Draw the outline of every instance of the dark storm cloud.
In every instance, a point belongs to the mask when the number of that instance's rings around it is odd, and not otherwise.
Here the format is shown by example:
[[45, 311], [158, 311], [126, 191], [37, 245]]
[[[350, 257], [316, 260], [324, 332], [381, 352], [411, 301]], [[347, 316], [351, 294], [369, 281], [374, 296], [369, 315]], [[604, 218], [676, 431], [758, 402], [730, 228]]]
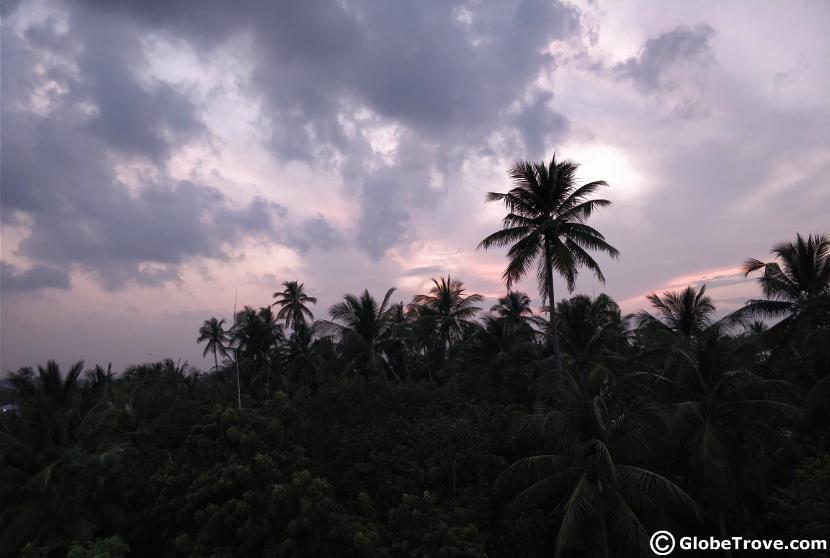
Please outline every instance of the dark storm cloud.
[[22, 273], [13, 265], [0, 261], [0, 289], [4, 295], [10, 295], [18, 292], [31, 291], [47, 288], [69, 289], [70, 285], [69, 273], [65, 270], [42, 265], [36, 265]]
[[564, 116], [550, 109], [548, 104], [552, 101], [553, 95], [547, 91], [536, 95], [535, 99], [521, 110], [513, 119], [513, 123], [520, 132], [525, 146], [526, 158], [531, 159], [544, 159], [550, 155], [544, 149], [551, 144], [551, 138], [555, 141], [561, 139], [569, 128], [569, 122]]
[[268, 201], [256, 198], [246, 207], [237, 208], [219, 191], [187, 181], [177, 182], [166, 180], [157, 183], [148, 178], [137, 192], [131, 192], [118, 181], [106, 159], [92, 154], [106, 152], [106, 145], [98, 138], [78, 134], [75, 120], [64, 121], [56, 116], [47, 117], [33, 125], [31, 121], [20, 122], [16, 114], [6, 121], [16, 134], [3, 134], [3, 211], [7, 216], [22, 211], [33, 217], [31, 232], [20, 244], [19, 252], [28, 258], [66, 269], [74, 263], [97, 275], [106, 288], [116, 289], [131, 279], [147, 286], [178, 279], [178, 266], [191, 257], [226, 258], [222, 246], [252, 235], [278, 240], [278, 218], [285, 215], [285, 208]]
[[0, 3], [0, 15], [5, 17], [16, 9], [23, 0], [6, 0]]
[[285, 241], [288, 246], [299, 250], [305, 252], [311, 249], [329, 250], [342, 245], [343, 241], [342, 233], [330, 225], [326, 219], [321, 214], [305, 220], [299, 227], [293, 228], [287, 231], [285, 237]]
[[[525, 0], [505, 3], [437, 2], [423, 5], [379, 2], [224, 3], [156, 2], [65, 3], [66, 23], [49, 18], [17, 35], [4, 17], [3, 60], [2, 214], [6, 221], [27, 215], [31, 232], [18, 251], [36, 265], [66, 273], [74, 265], [97, 276], [107, 289], [118, 289], [131, 280], [146, 286], [180, 280], [179, 267], [193, 257], [226, 258], [224, 246], [253, 235], [305, 249], [338, 246], [343, 235], [319, 215], [290, 230], [280, 222], [286, 210], [261, 198], [240, 209], [219, 192], [192, 182], [177, 182], [165, 176], [164, 166], [174, 149], [207, 135], [194, 100], [171, 84], [140, 77], [148, 62], [141, 41], [151, 34], [189, 42], [208, 65], [212, 49], [239, 31], [253, 38], [253, 71], [245, 92], [261, 106], [268, 147], [277, 159], [336, 168], [349, 195], [360, 202], [355, 238], [364, 252], [378, 260], [392, 247], [416, 238], [411, 216], [438, 203], [467, 156], [485, 151], [485, 139], [494, 132], [503, 135], [499, 144], [508, 156], [540, 155], [567, 130], [567, 120], [552, 109], [550, 94], [534, 92], [533, 81], [555, 61], [543, 51], [552, 40], [568, 38], [578, 31], [578, 12], [557, 1]], [[400, 128], [395, 161], [379, 165], [365, 131], [390, 124]], [[116, 164], [141, 160], [154, 166], [129, 188], [119, 180]], [[31, 110], [36, 97], [44, 108]]]
[[409, 228], [410, 209], [402, 202], [401, 193], [398, 189], [398, 184], [391, 179], [371, 178], [365, 182], [361, 195], [362, 213], [358, 222], [358, 229], [357, 240], [371, 258], [378, 259], [383, 255], [388, 248], [403, 240], [409, 240], [405, 237]]
[[278, 218], [285, 215], [285, 209], [272, 202], [255, 198], [247, 207], [235, 208], [220, 191], [186, 182], [143, 180], [141, 190], [131, 192], [119, 182], [106, 156], [107, 144], [94, 136], [79, 133], [83, 120], [69, 110], [40, 119], [14, 112], [4, 113], [4, 125], [8, 127], [1, 138], [4, 162], [0, 176], [2, 183], [2, 209], [5, 221], [14, 221], [20, 212], [32, 218], [31, 232], [20, 244], [19, 253], [27, 258], [66, 270], [74, 263], [97, 275], [106, 288], [116, 289], [132, 278], [145, 286], [178, 279], [178, 266], [191, 257], [225, 258], [222, 246], [252, 235], [278, 240]]
[[647, 41], [638, 56], [630, 58], [614, 67], [620, 79], [630, 79], [642, 93], [651, 93], [672, 88], [673, 84], [662, 79], [665, 71], [680, 60], [691, 60], [707, 65], [712, 57], [709, 41], [715, 34], [714, 28], [705, 24], [699, 24], [692, 28], [681, 26]]
[[[397, 243], [413, 238], [406, 201], [432, 199], [430, 182], [391, 172], [378, 176], [369, 160], [372, 152], [363, 134], [348, 132], [377, 122], [402, 126], [420, 141], [435, 147], [432, 163], [440, 174], [459, 166], [467, 155], [483, 150], [487, 136], [499, 130], [511, 136], [503, 147], [509, 157], [539, 155], [567, 130], [567, 120], [549, 107], [549, 97], [537, 96], [517, 113], [508, 109], [531, 89], [540, 72], [554, 64], [551, 55], [542, 52], [552, 40], [570, 38], [579, 30], [579, 12], [558, 1], [527, 0], [495, 3], [459, 2], [403, 3], [356, 1], [350, 2], [232, 3], [144, 2], [99, 3], [100, 8], [155, 31], [160, 29], [189, 41], [199, 49], [209, 49], [239, 30], [254, 37], [256, 60], [249, 93], [261, 101], [264, 117], [269, 124], [268, 147], [282, 161], [298, 160], [313, 165], [331, 166], [340, 160], [347, 188], [356, 191], [362, 206], [357, 238], [364, 250], [376, 259]], [[368, 123], [357, 115], [362, 108], [374, 114]]]
[[[516, 129], [523, 143], [509, 145], [510, 154], [544, 151], [544, 139], [561, 136], [567, 121], [550, 110], [542, 97], [514, 117], [506, 111], [528, 89], [541, 70], [554, 62], [540, 51], [552, 40], [566, 37], [578, 28], [575, 11], [555, 2], [523, 2], [493, 5], [472, 5], [439, 2], [427, 5], [356, 2], [347, 6], [329, 6], [321, 18], [305, 12], [321, 8], [305, 7], [261, 18], [257, 24], [263, 54], [253, 78], [273, 126], [271, 148], [278, 157], [328, 165], [336, 153], [349, 160], [343, 170], [347, 188], [357, 190], [361, 208], [356, 239], [371, 258], [380, 259], [390, 247], [413, 240], [412, 212], [437, 201], [426, 167], [430, 165], [444, 178], [471, 153], [483, 149], [485, 137], [497, 130]], [[365, 137], [346, 132], [350, 124], [359, 129], [367, 124], [356, 118], [358, 109], [366, 107], [383, 123], [399, 124], [408, 132], [407, 140], [398, 146], [398, 163], [380, 172], [371, 167]], [[413, 165], [409, 147], [419, 150], [425, 158]]]
[[237, 3], [173, 1], [169, 2], [89, 2], [108, 13], [120, 13], [155, 30], [161, 28], [202, 48], [216, 46], [236, 30], [255, 31], [260, 59], [256, 79], [264, 97], [291, 124], [292, 117], [315, 130], [301, 134], [337, 143], [339, 134], [321, 132], [322, 117], [336, 115], [343, 102], [356, 101], [381, 114], [419, 128], [444, 130], [459, 125], [486, 125], [536, 77], [543, 64], [552, 60], [543, 50], [551, 40], [568, 38], [579, 30], [578, 11], [558, 1], [526, 0], [481, 5], [475, 2], [435, 2], [421, 4], [357, 1], [349, 2], [304, 2], [281, 5], [250, 1]]
[[[94, 135], [125, 154], [150, 158], [159, 163], [168, 156], [174, 145], [190, 140], [204, 132], [204, 125], [198, 120], [197, 108], [186, 96], [162, 82], [142, 84], [135, 73], [147, 63], [136, 30], [116, 19], [82, 9], [69, 11], [69, 33], [58, 33], [58, 22], [52, 19], [28, 28], [20, 39], [6, 25], [3, 33], [4, 91], [4, 112], [29, 98], [38, 87], [51, 82], [51, 100], [62, 103], [60, 110], [66, 117], [84, 105], [94, 108], [94, 113], [77, 132]], [[44, 75], [39, 76], [38, 64], [45, 67]], [[59, 100], [56, 90], [63, 90]]]
[[[254, 235], [269, 237], [274, 240], [279, 240], [279, 226], [278, 219], [287, 216], [287, 209], [278, 204], [257, 196], [243, 209], [234, 209], [226, 204], [222, 195], [215, 191], [214, 196], [218, 196], [220, 202], [213, 214], [213, 225], [218, 232], [223, 230], [228, 232], [230, 238]], [[203, 193], [211, 190], [202, 189]]]
[[86, 50], [80, 64], [80, 71], [89, 79], [85, 81], [89, 87], [88, 96], [98, 109], [98, 115], [88, 123], [90, 132], [126, 154], [147, 156], [160, 162], [167, 158], [174, 144], [188, 141], [204, 129], [196, 115], [196, 107], [184, 96], [167, 84], [159, 83], [147, 88], [141, 86], [129, 68], [132, 61], [140, 57], [137, 44], [129, 45], [129, 49], [125, 48], [125, 43], [111, 31], [107, 32], [94, 31], [95, 38], [86, 41]]
[[436, 146], [431, 146], [421, 142], [419, 136], [412, 134], [405, 134], [400, 138], [399, 155], [395, 163], [369, 171], [359, 167], [353, 174], [348, 170], [344, 171], [344, 182], [358, 191], [361, 213], [357, 225], [357, 242], [370, 257], [376, 260], [381, 258], [391, 246], [411, 241], [414, 235], [410, 221], [413, 212], [434, 206], [439, 199], [445, 195], [447, 186], [446, 176], [453, 171], [445, 167], [448, 158], [453, 158], [447, 153], [439, 153]]
[[[5, 292], [45, 286], [68, 287], [67, 271], [74, 265], [97, 276], [106, 289], [118, 289], [131, 280], [148, 286], [179, 280], [179, 266], [192, 257], [226, 258], [223, 247], [253, 235], [276, 241], [280, 237], [278, 220], [287, 211], [273, 202], [255, 198], [247, 207], [237, 208], [219, 191], [189, 182], [174, 182], [159, 170], [139, 176], [137, 189], [130, 190], [119, 179], [113, 165], [125, 158], [163, 164], [175, 146], [199, 135], [204, 131], [193, 103], [166, 83], [142, 83], [134, 72], [145, 62], [135, 29], [116, 20], [75, 8], [68, 16], [69, 33], [59, 33], [55, 19], [29, 28], [22, 37], [3, 27], [3, 124], [0, 204], [4, 221], [14, 223], [30, 222], [30, 234], [19, 244], [19, 254], [34, 262], [34, 267], [20, 275], [4, 268]], [[32, 110], [31, 104], [37, 95], [46, 109]]]

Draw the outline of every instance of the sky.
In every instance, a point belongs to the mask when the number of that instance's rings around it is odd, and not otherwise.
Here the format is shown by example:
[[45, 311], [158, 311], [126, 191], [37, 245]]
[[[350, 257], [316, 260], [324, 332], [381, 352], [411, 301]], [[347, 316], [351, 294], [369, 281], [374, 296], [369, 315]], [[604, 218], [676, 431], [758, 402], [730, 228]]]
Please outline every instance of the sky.
[[[283, 281], [300, 280], [319, 303], [311, 309], [319, 319], [345, 294], [368, 290], [378, 297], [394, 286], [393, 300], [406, 302], [448, 273], [487, 298], [485, 308], [504, 292], [505, 250], [476, 251], [479, 241], [501, 227], [504, 206], [484, 203], [485, 193], [510, 189], [507, 170], [516, 160], [549, 161], [553, 154], [580, 162], [580, 181], [606, 180], [601, 196], [613, 202], [589, 220], [621, 253], [620, 259], [597, 258], [607, 280], [603, 286], [585, 270], [577, 279], [576, 292], [612, 295], [625, 313], [647, 308], [647, 293], [704, 285], [723, 314], [761, 293], [738, 269], [748, 256], [768, 260], [771, 247], [801, 234], [830, 232], [830, 4], [821, 0], [780, 2], [548, 1], [543, 0], [394, 2], [357, 0], [281, 3], [258, 1], [42, 1], [2, 2], [0, 173], [0, 371], [47, 362], [126, 365], [172, 358], [206, 370], [210, 365], [196, 341], [200, 325], [211, 316], [231, 321], [234, 305], [266, 306]], [[533, 274], [518, 286], [540, 302]], [[556, 281], [557, 299], [568, 295], [562, 278]]]

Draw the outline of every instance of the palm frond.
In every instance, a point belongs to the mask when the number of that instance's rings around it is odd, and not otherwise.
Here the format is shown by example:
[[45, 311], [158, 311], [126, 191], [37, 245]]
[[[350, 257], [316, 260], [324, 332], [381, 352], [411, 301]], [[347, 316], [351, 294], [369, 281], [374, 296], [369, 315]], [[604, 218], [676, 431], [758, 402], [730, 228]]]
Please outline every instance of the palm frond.
[[657, 473], [642, 468], [624, 465], [617, 465], [618, 485], [621, 491], [636, 502], [638, 495], [646, 495], [650, 500], [674, 511], [683, 513], [697, 520], [701, 520], [701, 507], [686, 492], [669, 479]]
[[585, 472], [579, 480], [563, 508], [562, 518], [556, 540], [554, 556], [558, 558], [562, 557], [567, 549], [570, 542], [579, 537], [581, 532], [585, 525], [591, 525], [604, 528], [600, 523], [602, 515], [594, 501], [596, 488]]

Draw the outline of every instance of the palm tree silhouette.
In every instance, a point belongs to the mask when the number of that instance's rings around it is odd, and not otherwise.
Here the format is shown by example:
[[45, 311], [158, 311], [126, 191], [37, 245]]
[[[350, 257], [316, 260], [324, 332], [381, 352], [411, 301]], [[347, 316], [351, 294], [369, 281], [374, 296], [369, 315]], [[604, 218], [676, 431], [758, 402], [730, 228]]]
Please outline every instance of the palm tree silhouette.
[[452, 279], [449, 275], [445, 278], [432, 279], [433, 285], [428, 294], [416, 295], [413, 299], [412, 306], [419, 307], [419, 315], [432, 321], [439, 345], [444, 355], [444, 360], [450, 363], [452, 368], [454, 391], [456, 395], [458, 390], [457, 375], [451, 356], [452, 344], [460, 338], [465, 328], [469, 328], [472, 324], [471, 320], [480, 309], [475, 304], [484, 300], [480, 294], [465, 294], [464, 283], [457, 279]]
[[539, 325], [538, 316], [535, 316], [531, 307], [531, 300], [527, 294], [519, 291], [509, 291], [506, 295], [498, 299], [497, 303], [490, 308], [490, 312], [495, 313], [498, 320], [503, 321], [508, 327], [520, 329], [532, 328], [532, 324]]
[[317, 298], [306, 295], [303, 289], [304, 284], [296, 281], [287, 281], [282, 284], [286, 288], [281, 292], [275, 292], [272, 298], [278, 299], [272, 304], [280, 306], [277, 316], [277, 320], [285, 320], [285, 324], [286, 328], [293, 328], [295, 331], [306, 324], [306, 318], [312, 322], [314, 318], [313, 313], [308, 309], [307, 304], [317, 304]]
[[783, 329], [793, 325], [797, 321], [808, 321], [811, 328], [830, 323], [830, 238], [826, 235], [809, 235], [806, 240], [798, 233], [795, 242], [785, 242], [774, 247], [772, 252], [780, 262], [776, 261], [766, 263], [753, 258], [747, 259], [742, 269], [746, 276], [757, 270], [763, 270], [763, 274], [758, 279], [766, 299], [752, 299], [741, 309], [730, 316], [734, 320], [750, 317], [785, 317], [775, 328]]
[[[35, 545], [57, 546], [101, 519], [101, 510], [108, 504], [94, 499], [100, 495], [97, 489], [106, 485], [108, 472], [122, 451], [121, 442], [114, 442], [118, 411], [109, 399], [97, 397], [80, 378], [84, 362], [75, 363], [63, 377], [56, 361], [49, 361], [45, 367], [39, 365], [37, 374], [29, 367], [9, 376], [14, 401], [18, 407], [11, 419], [0, 421], [0, 468], [2, 475], [0, 486], [0, 500], [3, 504], [0, 514], [0, 555], [11, 556], [28, 539]], [[75, 477], [80, 470], [89, 475]], [[61, 506], [62, 502], [71, 502], [71, 507]], [[70, 482], [61, 482], [61, 478], [71, 478]]]
[[525, 321], [511, 322], [507, 318], [485, 315], [480, 325], [475, 326], [475, 332], [465, 344], [462, 353], [464, 366], [478, 376], [475, 379], [480, 395], [488, 399], [506, 402], [521, 400], [527, 390], [527, 376], [524, 372], [527, 366], [538, 358], [540, 347], [535, 339], [535, 331]]
[[214, 316], [209, 320], [205, 320], [204, 324], [199, 330], [199, 336], [197, 339], [197, 343], [207, 342], [203, 352], [203, 358], [211, 351], [214, 353], [215, 364], [214, 370], [218, 370], [218, 353], [226, 354], [226, 344], [229, 340], [229, 334], [223, 328], [224, 319], [218, 321]]
[[705, 330], [712, 322], [711, 315], [714, 311], [715, 307], [710, 297], [705, 296], [705, 284], [698, 290], [691, 286], [686, 287], [683, 291], [666, 291], [661, 296], [654, 293], [646, 296], [657, 312], [657, 317], [644, 310], [632, 315], [640, 328], [647, 328], [666, 329], [674, 333], [680, 334], [686, 337], [691, 337]]
[[602, 293], [592, 299], [586, 295], [578, 295], [557, 303], [557, 311], [559, 318], [559, 326], [564, 352], [572, 358], [578, 369], [584, 369], [590, 365], [599, 365], [600, 358], [612, 349], [621, 347], [625, 339], [624, 327], [619, 308], [615, 301], [606, 294]]
[[648, 556], [648, 533], [658, 525], [674, 524], [675, 520], [691, 521], [699, 518], [699, 507], [686, 492], [668, 478], [637, 464], [647, 462], [653, 440], [662, 433], [662, 423], [655, 419], [655, 410], [646, 405], [617, 414], [609, 404], [615, 377], [606, 369], [595, 367], [587, 371], [555, 369], [538, 379], [533, 386], [547, 399], [538, 401], [534, 413], [520, 417], [519, 424], [523, 430], [534, 431], [548, 444], [552, 444], [556, 453], [537, 455], [520, 459], [500, 474], [495, 483], [495, 494], [510, 497], [509, 513], [521, 512], [531, 508], [542, 508], [550, 511], [550, 519], [558, 525], [554, 556]]
[[730, 510], [737, 510], [744, 506], [741, 500], [756, 493], [764, 486], [765, 468], [770, 466], [771, 457], [754, 453], [754, 446], [745, 442], [749, 439], [767, 438], [766, 442], [773, 447], [777, 439], [788, 440], [781, 432], [798, 424], [802, 417], [800, 408], [781, 399], [791, 387], [781, 379], [766, 379], [752, 371], [751, 353], [746, 355], [745, 346], [724, 333], [724, 323], [718, 321], [672, 348], [678, 357], [659, 377], [659, 383], [653, 387], [665, 393], [664, 397], [675, 405], [676, 413], [672, 431], [680, 443], [688, 469], [685, 475], [687, 487], [708, 511], [707, 515], [716, 520], [722, 536], [727, 537], [726, 520]]
[[524, 276], [537, 261], [537, 281], [541, 296], [549, 301], [550, 314], [549, 340], [554, 352], [557, 366], [562, 367], [554, 304], [553, 270], [565, 278], [569, 291], [573, 292], [580, 265], [589, 268], [600, 281], [604, 282], [604, 277], [599, 267], [587, 250], [600, 250], [615, 258], [619, 255], [618, 250], [606, 242], [603, 235], [585, 223], [596, 208], [610, 205], [610, 201], [603, 199], [586, 199], [600, 187], [607, 185], [605, 181], [594, 181], [578, 187], [575, 176], [578, 164], [568, 160], [557, 162], [555, 154], [548, 165], [527, 161], [517, 161], [508, 172], [515, 186], [507, 193], [488, 193], [485, 201], [503, 201], [508, 211], [503, 220], [503, 228], [482, 240], [477, 248], [489, 249], [494, 246], [508, 246], [509, 264], [503, 275], [509, 289]]
[[[263, 307], [257, 310], [247, 305], [235, 315], [235, 322], [231, 332], [231, 338], [237, 358], [237, 365], [243, 364], [250, 367], [252, 374], [249, 389], [253, 389], [253, 383], [262, 380], [263, 365], [266, 367], [265, 381], [266, 390], [270, 390], [270, 374], [275, 362], [279, 362], [280, 352], [284, 339], [281, 325], [277, 323], [270, 307]], [[269, 398], [271, 391], [265, 391]]]
[[391, 306], [389, 313], [389, 321], [388, 332], [384, 344], [384, 351], [393, 367], [404, 370], [407, 380], [411, 380], [412, 376], [409, 364], [412, 344], [416, 341], [413, 331], [414, 314], [408, 311], [404, 303], [400, 302]]
[[390, 288], [379, 305], [374, 297], [366, 290], [358, 297], [352, 294], [344, 294], [343, 301], [332, 306], [328, 312], [335, 322], [321, 322], [322, 331], [332, 330], [340, 334], [344, 353], [348, 361], [348, 369], [356, 371], [363, 369], [368, 373], [380, 373], [386, 378], [389, 368], [383, 356], [383, 344], [387, 336], [391, 320], [393, 308], [389, 308], [389, 300], [396, 288]]

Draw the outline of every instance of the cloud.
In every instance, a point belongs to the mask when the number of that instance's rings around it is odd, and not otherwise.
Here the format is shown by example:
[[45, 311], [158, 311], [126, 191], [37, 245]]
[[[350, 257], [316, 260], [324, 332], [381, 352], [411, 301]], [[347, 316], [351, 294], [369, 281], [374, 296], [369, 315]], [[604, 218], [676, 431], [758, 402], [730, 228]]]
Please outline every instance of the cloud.
[[548, 155], [545, 147], [562, 139], [565, 135], [569, 128], [569, 120], [561, 114], [548, 107], [553, 99], [553, 94], [549, 92], [538, 92], [532, 101], [522, 108], [520, 112], [512, 118], [512, 122], [522, 136], [525, 148], [526, 157], [530, 159], [545, 159]]
[[[87, 10], [73, 5], [66, 13], [53, 14], [42, 22], [31, 25], [18, 36], [9, 27], [4, 34], [6, 45], [12, 48], [11, 60], [16, 76], [25, 85], [10, 84], [5, 92], [10, 94], [12, 101], [28, 101], [39, 88], [50, 96], [49, 111], [59, 111], [65, 116], [72, 114], [84, 120], [78, 132], [85, 132], [106, 142], [107, 146], [127, 155], [149, 158], [160, 164], [169, 156], [174, 145], [189, 141], [205, 132], [205, 127], [199, 119], [196, 105], [183, 93], [174, 89], [170, 84], [139, 77], [147, 62], [139, 35], [134, 27], [95, 10]], [[65, 29], [60, 17], [65, 16]]]
[[292, 248], [304, 252], [313, 249], [318, 249], [326, 251], [341, 246], [344, 242], [343, 233], [330, 225], [324, 216], [318, 214], [314, 217], [304, 220], [299, 227], [290, 228], [285, 235], [287, 245]]
[[54, 288], [68, 290], [70, 286], [69, 274], [64, 270], [43, 265], [36, 265], [27, 270], [20, 272], [15, 265], [0, 261], [0, 288], [5, 296], [21, 292], [38, 290], [46, 288]]
[[577, 12], [559, 2], [521, 1], [494, 6], [467, 4], [393, 5], [385, 3], [357, 2], [353, 4], [305, 5], [273, 18], [260, 18], [255, 27], [264, 54], [255, 76], [272, 112], [300, 114], [303, 128], [297, 135], [342, 147], [345, 135], [337, 117], [342, 111], [347, 119], [353, 118], [348, 110], [367, 107], [380, 116], [432, 137], [457, 134], [461, 128], [487, 128], [499, 119], [499, 114], [524, 90], [551, 58], [542, 52], [550, 40], [563, 39], [578, 29]]
[[706, 24], [699, 24], [692, 28], [681, 26], [648, 40], [638, 55], [616, 65], [614, 69], [621, 80], [630, 79], [641, 93], [650, 93], [673, 90], [677, 84], [666, 79], [667, 70], [681, 62], [691, 62], [705, 67], [712, 63], [713, 56], [709, 41], [715, 34], [714, 28]]
[[248, 236], [258, 236], [275, 240], [279, 238], [280, 218], [285, 216], [286, 209], [262, 198], [239, 207], [217, 190], [187, 181], [176, 182], [162, 176], [157, 182], [148, 176], [137, 191], [132, 191], [120, 182], [104, 157], [95, 154], [106, 153], [106, 146], [97, 138], [80, 134], [74, 118], [54, 115], [35, 121], [22, 119], [19, 114], [10, 114], [4, 118], [8, 128], [2, 139], [4, 158], [2, 173], [2, 211], [6, 220], [19, 211], [29, 215], [32, 221], [29, 235], [18, 245], [20, 254], [36, 262], [44, 262], [66, 270], [75, 263], [98, 276], [107, 289], [117, 289], [133, 278], [140, 284], [153, 285], [178, 279], [177, 268], [192, 257], [225, 259], [223, 247]]
[[[268, 149], [282, 163], [297, 161], [315, 168], [328, 168], [342, 175], [346, 196], [353, 195], [361, 205], [355, 239], [366, 254], [378, 260], [393, 246], [410, 242], [418, 236], [411, 219], [412, 212], [431, 208], [441, 197], [433, 192], [436, 182], [449, 182], [467, 157], [487, 148], [487, 138], [501, 135], [500, 152], [512, 158], [526, 151], [541, 152], [567, 131], [567, 120], [552, 109], [550, 94], [535, 95], [537, 78], [555, 63], [546, 50], [551, 41], [568, 39], [579, 33], [579, 11], [563, 2], [543, 0], [519, 0], [502, 3], [466, 3], [392, 4], [381, 2], [307, 2], [282, 5], [255, 2], [202, 4], [195, 10], [190, 2], [143, 3], [107, 2], [106, 17], [158, 33], [162, 32], [208, 51], [239, 34], [250, 38], [252, 71], [245, 90], [261, 107], [261, 125]], [[395, 126], [408, 138], [379, 164], [370, 138], [373, 128]], [[406, 147], [419, 152], [423, 169], [415, 169]], [[515, 102], [527, 95], [531, 100], [516, 113]], [[144, 138], [134, 136], [131, 146]]]
[[412, 268], [402, 273], [402, 276], [407, 277], [416, 277], [430, 275], [439, 275], [445, 271], [444, 267], [440, 266], [422, 266], [420, 267]]
[[[2, 146], [4, 157], [0, 178], [2, 182], [2, 214], [6, 220], [21, 212], [32, 219], [29, 235], [20, 242], [19, 252], [27, 258], [66, 270], [74, 263], [94, 273], [108, 289], [118, 289], [131, 279], [148, 286], [178, 280], [177, 267], [192, 257], [226, 258], [223, 246], [248, 236], [279, 239], [278, 220], [286, 214], [285, 208], [264, 199], [254, 199], [247, 206], [239, 207], [218, 190], [186, 181], [176, 181], [158, 172], [141, 173], [137, 188], [130, 188], [120, 180], [113, 165], [118, 160], [111, 150], [113, 138], [90, 130], [90, 120], [72, 104], [41, 117], [30, 112], [13, 110], [4, 104]], [[155, 158], [164, 144], [151, 142], [146, 151], [135, 151]]]
[[801, 54], [793, 65], [786, 71], [776, 72], [773, 79], [776, 89], [797, 80], [801, 76], [809, 69], [809, 64], [805, 56]]
[[[207, 133], [195, 101], [170, 83], [155, 80], [142, 73], [148, 62], [142, 41], [149, 34], [184, 41], [207, 53], [241, 32], [251, 37], [252, 72], [244, 85], [247, 96], [260, 104], [265, 145], [279, 162], [300, 161], [312, 168], [328, 167], [341, 176], [345, 194], [359, 201], [354, 240], [373, 259], [382, 259], [389, 249], [417, 238], [411, 215], [436, 206], [467, 157], [482, 150], [482, 139], [497, 134], [507, 138], [500, 148], [512, 158], [524, 149], [543, 153], [547, 142], [563, 137], [568, 121], [551, 108], [552, 95], [536, 92], [535, 80], [555, 62], [545, 51], [550, 41], [566, 39], [579, 31], [578, 11], [560, 2], [526, 0], [496, 5], [471, 3], [391, 6], [384, 3], [298, 3], [289, 7], [266, 4], [214, 4], [195, 10], [187, 1], [158, 4], [108, 3], [106, 7], [74, 3], [20, 34], [3, 33], [16, 57], [14, 103], [4, 103], [4, 213], [23, 211], [34, 215], [33, 233], [21, 246], [27, 257], [60, 265], [77, 262], [97, 273], [108, 288], [118, 288], [131, 278], [145, 285], [177, 280], [176, 267], [190, 257], [222, 258], [221, 242], [256, 233], [301, 248], [334, 246], [344, 238], [321, 217], [311, 218], [292, 231], [275, 231], [271, 217], [285, 216], [261, 199], [242, 210], [230, 208], [218, 192], [166, 178], [165, 163], [175, 148], [200, 139]], [[114, 168], [137, 158], [152, 163], [157, 170], [129, 192]], [[371, 134], [390, 125], [399, 132], [381, 161]], [[49, 108], [39, 113], [18, 109], [46, 90]], [[148, 261], [160, 265], [149, 272], [139, 267]], [[516, 98], [529, 98], [516, 112]], [[46, 76], [37, 76], [37, 66], [46, 67]]]
[[[94, 274], [106, 289], [119, 289], [130, 281], [149, 286], [180, 281], [179, 267], [193, 257], [227, 259], [226, 247], [249, 236], [278, 241], [286, 208], [260, 197], [240, 206], [216, 189], [188, 181], [179, 181], [167, 176], [165, 164], [173, 149], [198, 137], [204, 131], [195, 104], [169, 84], [139, 79], [135, 69], [145, 61], [136, 31], [122, 22], [75, 7], [67, 14], [65, 31], [57, 14], [18, 33], [4, 21], [3, 40], [4, 88], [2, 150], [2, 217], [9, 223], [24, 215], [30, 219], [29, 234], [19, 243], [18, 254], [35, 263], [30, 279], [62, 284], [73, 265]], [[124, 184], [119, 170], [137, 159], [151, 163], [149, 168], [140, 167], [133, 185]], [[19, 290], [17, 276], [9, 275], [12, 290]], [[5, 64], [10, 52], [12, 64]]]
[[[543, 50], [551, 40], [563, 39], [578, 30], [576, 11], [556, 2], [520, 2], [501, 5], [462, 5], [463, 10], [442, 2], [425, 6], [355, 3], [353, 12], [343, 6], [330, 6], [325, 17], [311, 17], [301, 9], [279, 18], [279, 28], [290, 27], [285, 33], [256, 26], [263, 55], [254, 73], [254, 85], [262, 94], [264, 110], [273, 131], [269, 147], [277, 157], [328, 166], [335, 158], [347, 161], [340, 169], [347, 189], [358, 192], [360, 207], [356, 239], [360, 247], [373, 259], [381, 259], [392, 246], [408, 244], [418, 236], [412, 225], [412, 214], [434, 206], [442, 196], [440, 191], [470, 154], [481, 150], [483, 137], [515, 129], [528, 149], [542, 152], [544, 140], [565, 130], [565, 120], [547, 107], [548, 96], [539, 96], [516, 117], [509, 111], [515, 100], [529, 90], [540, 73], [554, 62]], [[366, 132], [383, 125], [394, 125], [400, 130], [398, 143], [391, 151], [391, 163], [379, 166]], [[504, 147], [513, 156], [522, 150], [522, 143]]]

